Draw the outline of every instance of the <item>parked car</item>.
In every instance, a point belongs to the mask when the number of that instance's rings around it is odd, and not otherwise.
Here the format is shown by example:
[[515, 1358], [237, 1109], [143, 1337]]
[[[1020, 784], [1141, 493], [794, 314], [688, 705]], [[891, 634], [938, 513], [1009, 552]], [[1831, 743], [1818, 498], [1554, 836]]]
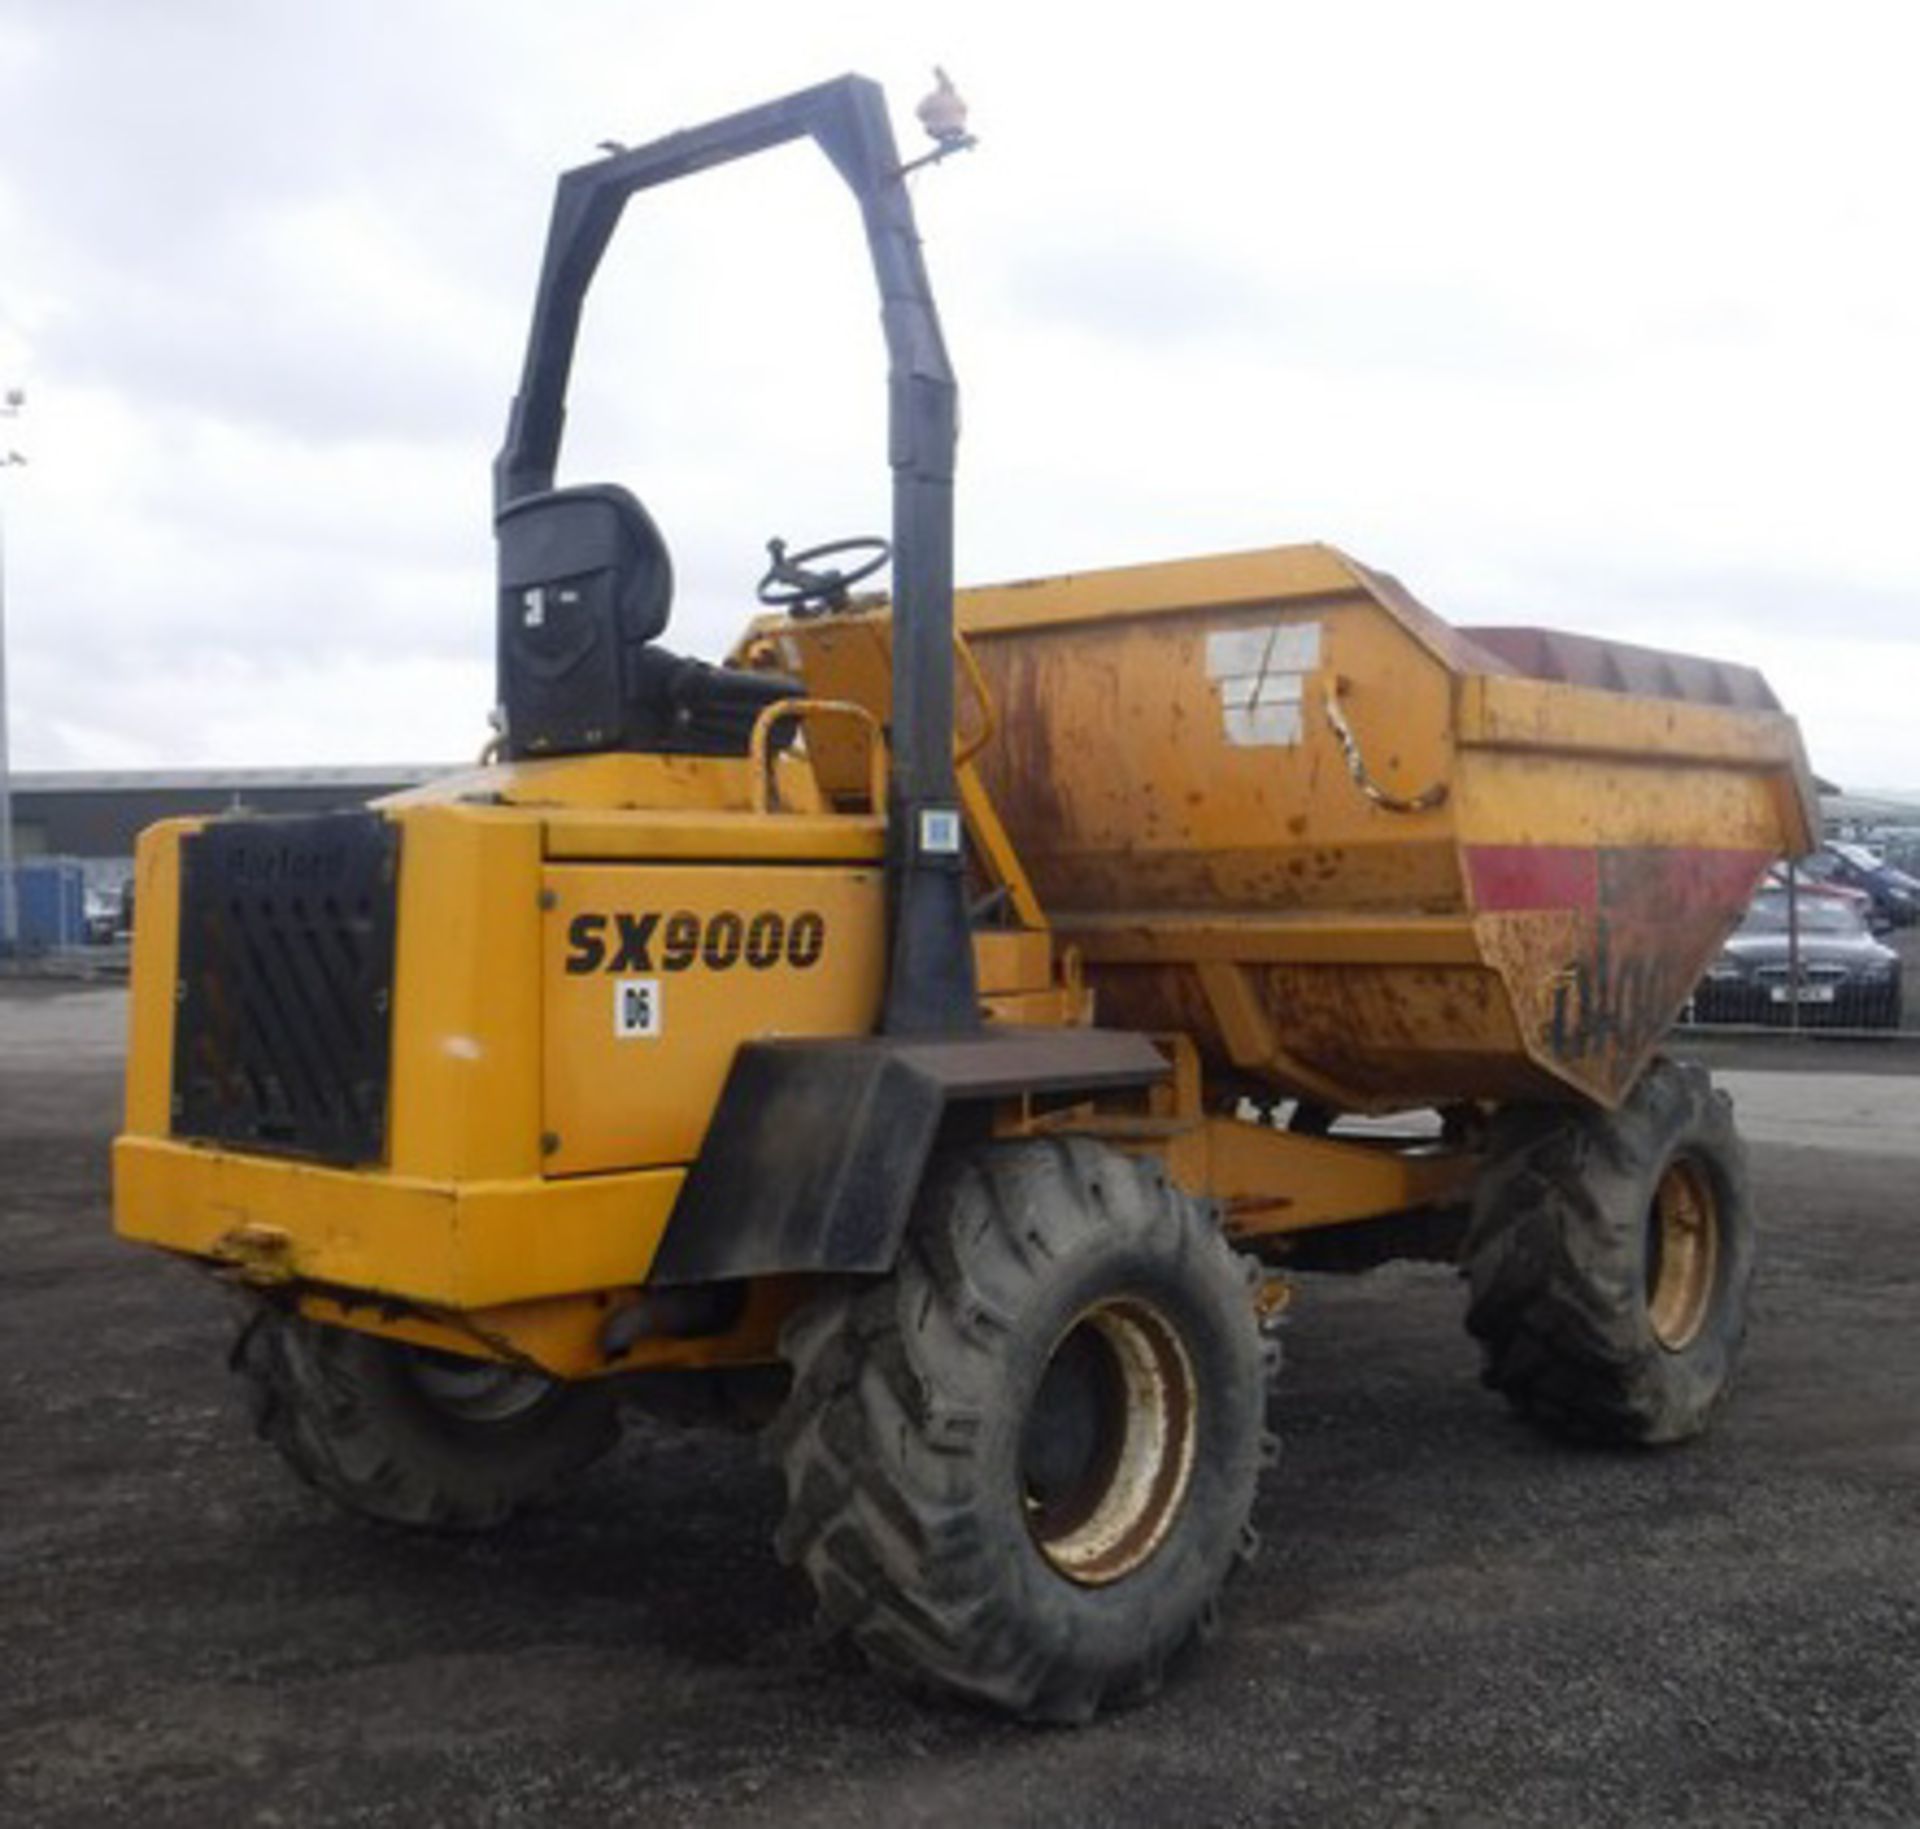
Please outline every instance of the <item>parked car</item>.
[[1911, 876], [1920, 877], [1920, 836], [1909, 830], [1902, 830], [1889, 834], [1881, 843], [1881, 854], [1886, 861]]
[[1883, 929], [1889, 924], [1876, 914], [1872, 897], [1864, 890], [1848, 886], [1830, 878], [1822, 878], [1807, 872], [1803, 866], [1797, 874], [1790, 874], [1788, 865], [1776, 863], [1770, 867], [1763, 884], [1763, 888], [1807, 896], [1817, 894], [1828, 896], [1855, 908], [1873, 929]]
[[1873, 907], [1874, 926], [1907, 926], [1920, 920], [1920, 880], [1884, 862], [1865, 846], [1845, 841], [1830, 841], [1799, 867], [1804, 875], [1824, 884], [1855, 889], [1867, 895]]
[[1695, 1021], [1785, 1024], [1796, 1014], [1801, 1026], [1897, 1028], [1902, 1004], [1901, 956], [1872, 935], [1860, 904], [1852, 896], [1804, 887], [1798, 892], [1798, 981], [1792, 983], [1789, 896], [1785, 890], [1767, 885], [1755, 897], [1741, 923], [1696, 990], [1692, 1013]]

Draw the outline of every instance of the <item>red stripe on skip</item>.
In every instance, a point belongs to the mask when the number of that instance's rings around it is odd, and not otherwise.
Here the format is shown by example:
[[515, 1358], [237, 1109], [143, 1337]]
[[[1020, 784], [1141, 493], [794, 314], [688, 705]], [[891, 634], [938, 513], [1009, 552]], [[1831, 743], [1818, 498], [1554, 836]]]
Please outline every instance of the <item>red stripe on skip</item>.
[[1474, 907], [1478, 913], [1540, 908], [1594, 908], [1598, 901], [1598, 853], [1590, 848], [1528, 846], [1468, 846], [1465, 852]]
[[1699, 911], [1731, 912], [1745, 905], [1773, 857], [1766, 851], [1738, 849], [1641, 847], [1468, 846], [1465, 853], [1473, 905], [1481, 913], [1532, 909], [1605, 910], [1655, 918]]

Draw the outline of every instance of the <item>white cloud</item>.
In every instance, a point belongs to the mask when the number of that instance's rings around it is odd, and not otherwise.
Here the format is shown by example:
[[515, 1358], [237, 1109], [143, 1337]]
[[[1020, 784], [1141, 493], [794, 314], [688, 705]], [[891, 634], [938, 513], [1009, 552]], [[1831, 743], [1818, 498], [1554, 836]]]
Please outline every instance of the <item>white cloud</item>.
[[[1252, 9], [1205, 0], [1143, 19], [998, 4], [665, 5], [566, 0], [538, 9], [366, 0], [313, 9], [225, 0], [101, 3], [0, 17], [0, 378], [29, 385], [31, 470], [8, 475], [11, 693], [19, 764], [344, 760], [466, 754], [490, 690], [488, 466], [512, 385], [553, 175], [608, 135], [635, 140], [857, 65], [889, 81], [902, 116], [938, 56], [973, 100], [983, 150], [918, 182], [921, 214], [964, 393], [961, 572], [973, 580], [1312, 537], [1341, 542], [1459, 620], [1547, 621], [1760, 661], [1803, 720], [1820, 766], [1846, 780], [1920, 781], [1904, 703], [1920, 652], [1920, 525], [1912, 510], [1920, 387], [1920, 260], [1909, 227], [1920, 122], [1906, 95], [1920, 31], [1908, 6], [1387, 4]], [[680, 186], [636, 206], [590, 309], [567, 470], [626, 478], [652, 503], [674, 546], [682, 590], [673, 640], [712, 655], [730, 640], [770, 533], [802, 540], [883, 527], [881, 355], [856, 223], [822, 162], [801, 151]]]

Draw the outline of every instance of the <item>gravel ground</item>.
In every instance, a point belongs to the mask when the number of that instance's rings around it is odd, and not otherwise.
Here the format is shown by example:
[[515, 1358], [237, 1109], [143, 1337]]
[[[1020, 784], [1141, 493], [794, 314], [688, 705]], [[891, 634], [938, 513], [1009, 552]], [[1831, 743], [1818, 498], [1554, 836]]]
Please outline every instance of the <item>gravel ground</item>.
[[[1146, 1710], [1077, 1732], [1023, 1730], [958, 1708], [911, 1705], [810, 1633], [807, 1595], [768, 1550], [779, 1494], [748, 1443], [633, 1428], [623, 1449], [557, 1509], [486, 1543], [427, 1542], [362, 1527], [296, 1487], [248, 1436], [222, 1367], [229, 1318], [214, 1288], [108, 1235], [106, 1145], [117, 1105], [119, 994], [11, 989], [0, 997], [0, 1813], [6, 1824], [653, 1823], [1840, 1823], [1920, 1821], [1920, 1343], [1913, 1135], [1920, 1081], [1889, 1080], [1864, 1101], [1852, 1074], [1796, 1076], [1755, 1109], [1755, 1151], [1768, 1243], [1743, 1391], [1711, 1439], [1665, 1454], [1576, 1453], [1533, 1438], [1477, 1388], [1454, 1278], [1432, 1267], [1306, 1281], [1288, 1343], [1283, 1457], [1259, 1508], [1267, 1549], [1234, 1591], [1226, 1635]], [[1845, 1098], [1851, 1127], [1820, 1136], [1821, 1098]]]

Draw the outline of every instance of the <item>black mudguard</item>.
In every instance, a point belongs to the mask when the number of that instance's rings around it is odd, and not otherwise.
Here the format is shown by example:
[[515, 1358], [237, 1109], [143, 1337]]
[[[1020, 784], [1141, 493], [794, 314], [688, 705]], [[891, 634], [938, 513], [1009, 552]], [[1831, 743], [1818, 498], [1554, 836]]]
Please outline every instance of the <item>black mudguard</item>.
[[1017, 1095], [1072, 1096], [1144, 1087], [1167, 1077], [1168, 1060], [1142, 1035], [1094, 1029], [1001, 1030], [951, 1037], [889, 1037], [752, 1043], [740, 1049], [696, 1162], [678, 1200], [648, 1282], [668, 1286], [800, 1272], [885, 1272], [893, 1265], [921, 1179], [944, 1123], [965, 1108]]

